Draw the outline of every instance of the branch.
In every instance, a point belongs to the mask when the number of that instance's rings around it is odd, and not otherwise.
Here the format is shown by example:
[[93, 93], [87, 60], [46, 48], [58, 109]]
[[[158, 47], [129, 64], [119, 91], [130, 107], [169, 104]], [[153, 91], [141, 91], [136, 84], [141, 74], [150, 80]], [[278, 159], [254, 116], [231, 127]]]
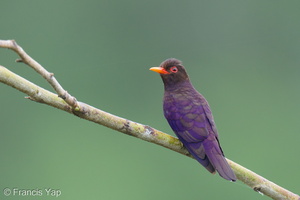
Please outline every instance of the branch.
[[13, 40], [9, 40], [3, 41], [5, 40], [0, 40], [0, 47], [7, 48], [12, 50], [16, 52], [20, 57], [20, 59], [17, 59], [16, 62], [22, 62], [26, 64], [32, 68], [38, 73], [45, 79], [48, 81], [48, 82], [54, 89], [57, 92], [58, 96], [65, 100], [65, 102], [69, 104], [71, 107], [77, 109], [75, 110], [79, 110], [79, 108], [77, 104], [76, 98], [68, 94], [62, 87], [56, 79], [55, 80], [54, 74], [49, 72], [33, 59]]
[[[72, 96], [66, 92], [55, 78], [53, 73], [50, 73], [37, 62], [33, 59], [13, 40], [0, 40], [0, 47], [10, 49], [16, 52], [20, 57], [16, 62], [23, 62], [32, 68], [43, 77], [44, 77], [57, 93], [55, 94], [38, 86], [10, 71], [4, 67], [0, 65], [0, 82], [12, 87], [28, 95], [31, 100], [51, 106], [75, 115], [79, 117], [99, 124], [115, 130], [164, 147], [192, 158], [188, 151], [184, 148], [181, 142], [176, 138], [153, 128], [149, 126], [145, 125], [122, 118], [100, 110], [82, 102], [78, 102], [75, 97]], [[250, 187], [255, 191], [275, 199], [285, 199], [300, 200], [300, 196], [289, 191], [236, 163], [228, 159], [227, 160], [234, 171], [238, 179]]]

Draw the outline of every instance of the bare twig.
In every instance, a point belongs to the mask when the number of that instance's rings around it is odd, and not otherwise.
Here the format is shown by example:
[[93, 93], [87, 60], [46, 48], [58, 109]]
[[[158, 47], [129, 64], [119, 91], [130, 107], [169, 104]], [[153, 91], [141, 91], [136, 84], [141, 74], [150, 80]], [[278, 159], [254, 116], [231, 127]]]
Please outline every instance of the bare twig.
[[62, 99], [73, 108], [73, 109], [78, 110], [80, 109], [77, 103], [77, 101], [75, 97], [73, 97], [65, 90], [63, 88], [55, 78], [53, 73], [48, 72], [45, 68], [44, 68], [36, 61], [32, 58], [13, 40], [0, 40], [0, 45], [1, 47], [10, 49], [16, 52], [20, 57], [20, 59], [15, 60], [18, 62], [22, 62], [26, 64], [32, 68], [38, 73], [45, 79], [48, 81], [48, 82]]
[[[149, 126], [140, 124], [108, 113], [81, 102], [77, 102], [75, 98], [68, 94], [60, 85], [51, 73], [47, 71], [38, 63], [25, 53], [21, 47], [17, 45], [15, 41], [9, 40], [5, 41], [0, 39], [0, 47], [12, 49], [22, 58], [17, 61], [21, 61], [33, 68], [47, 80], [55, 90], [59, 96], [42, 88], [15, 74], [4, 67], [0, 65], [0, 82], [15, 88], [29, 96], [28, 98], [34, 101], [46, 104], [73, 114], [81, 118], [86, 119], [113, 129], [118, 131], [164, 147], [187, 156], [192, 157], [178, 139], [155, 129]], [[256, 191], [274, 199], [283, 199], [300, 200], [299, 195], [293, 193], [281, 187], [270, 181], [251, 171], [228, 159], [227, 160], [233, 169], [238, 179]]]

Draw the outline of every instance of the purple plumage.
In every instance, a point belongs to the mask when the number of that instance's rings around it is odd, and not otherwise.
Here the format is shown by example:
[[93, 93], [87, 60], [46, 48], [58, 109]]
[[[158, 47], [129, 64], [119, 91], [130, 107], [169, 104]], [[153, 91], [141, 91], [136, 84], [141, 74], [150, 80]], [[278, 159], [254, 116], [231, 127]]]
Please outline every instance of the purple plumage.
[[212, 114], [208, 103], [204, 97], [193, 87], [185, 70], [181, 62], [177, 59], [171, 58], [161, 63], [160, 67], [154, 67], [150, 70], [160, 73], [163, 81], [165, 90], [164, 95], [164, 104], [163, 102], [164, 115], [173, 130], [180, 140], [197, 161], [203, 165], [206, 169], [212, 173], [216, 171], [225, 179], [235, 181], [236, 177], [225, 158], [218, 139], [218, 134]]

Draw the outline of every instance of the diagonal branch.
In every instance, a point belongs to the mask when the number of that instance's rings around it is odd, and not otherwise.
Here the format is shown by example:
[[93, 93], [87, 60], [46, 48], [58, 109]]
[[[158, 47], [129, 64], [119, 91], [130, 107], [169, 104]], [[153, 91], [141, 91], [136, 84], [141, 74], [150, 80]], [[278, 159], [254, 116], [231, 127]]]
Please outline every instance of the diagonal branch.
[[26, 64], [32, 68], [38, 73], [45, 79], [46, 79], [56, 92], [57, 92], [58, 96], [65, 100], [66, 103], [70, 105], [73, 109], [79, 110], [79, 106], [78, 106], [76, 98], [71, 96], [68, 92], [64, 90], [62, 86], [59, 83], [54, 76], [54, 74], [49, 72], [44, 68], [36, 61], [29, 56], [14, 40], [0, 40], [0, 47], [10, 49], [16, 52], [20, 57], [20, 59], [15, 60], [18, 62], [22, 62]]
[[[0, 47], [10, 49], [16, 52], [21, 57], [16, 61], [22, 62], [30, 66], [47, 80], [57, 93], [57, 95], [36, 85], [14, 73], [2, 66], [0, 66], [0, 82], [10, 86], [28, 95], [31, 100], [51, 106], [75, 115], [79, 117], [99, 124], [115, 130], [164, 147], [187, 156], [192, 157], [184, 147], [180, 141], [176, 138], [146, 125], [140, 124], [108, 113], [84, 103], [78, 101], [64, 90], [62, 87], [54, 77], [54, 75], [46, 70], [38, 63], [28, 55], [27, 55], [25, 51], [12, 40], [0, 40]], [[272, 198], [273, 199], [285, 199], [300, 200], [299, 195], [293, 193], [283, 188], [255, 173], [228, 159], [227, 160], [234, 171], [238, 179], [256, 191]]]

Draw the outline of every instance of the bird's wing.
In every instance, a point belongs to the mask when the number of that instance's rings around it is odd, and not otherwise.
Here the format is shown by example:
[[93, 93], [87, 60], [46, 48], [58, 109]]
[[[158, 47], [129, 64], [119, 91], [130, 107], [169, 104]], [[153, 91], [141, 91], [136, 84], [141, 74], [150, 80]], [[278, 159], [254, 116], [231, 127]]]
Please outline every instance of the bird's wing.
[[210, 127], [212, 131], [216, 136], [218, 139], [218, 133], [214, 120], [210, 107], [206, 99], [199, 93], [198, 92], [199, 98], [199, 102], [200, 100], [203, 109], [203, 113], [204, 112], [208, 122], [210, 125]]
[[211, 124], [209, 123], [205, 113], [204, 108], [201, 104], [195, 104], [192, 102], [185, 102], [187, 103], [175, 104], [171, 103], [167, 104], [164, 104], [164, 114], [166, 118], [174, 132], [178, 135], [184, 140], [189, 143], [194, 142], [200, 142], [207, 138], [209, 133], [208, 127]]
[[222, 177], [228, 180], [235, 181], [236, 177], [234, 173], [226, 160], [222, 149], [219, 142], [217, 129], [210, 109], [208, 103], [207, 103], [203, 105], [204, 111], [211, 128], [209, 131], [211, 132], [204, 142], [203, 140], [203, 144], [205, 151], [205, 152], [209, 160], [212, 164], [213, 166], [218, 172]]
[[208, 122], [205, 114], [204, 109], [201, 104], [195, 104], [192, 102], [183, 104], [164, 104], [164, 112], [165, 116], [171, 127], [180, 140], [197, 161], [201, 163], [206, 169], [212, 173], [216, 172], [214, 168], [206, 155], [205, 150], [203, 145], [203, 141], [208, 137], [209, 133], [207, 126], [210, 126]]
[[165, 111], [165, 116], [171, 127], [175, 133], [187, 149], [193, 156], [196, 160], [202, 164], [207, 170], [213, 173], [217, 170], [220, 175], [226, 179], [231, 180], [236, 180], [235, 176], [227, 162], [225, 158], [222, 150], [218, 140], [218, 135], [210, 109], [208, 104], [195, 104], [192, 102], [183, 106], [181, 105], [174, 105], [170, 104], [164, 108], [169, 107]]

